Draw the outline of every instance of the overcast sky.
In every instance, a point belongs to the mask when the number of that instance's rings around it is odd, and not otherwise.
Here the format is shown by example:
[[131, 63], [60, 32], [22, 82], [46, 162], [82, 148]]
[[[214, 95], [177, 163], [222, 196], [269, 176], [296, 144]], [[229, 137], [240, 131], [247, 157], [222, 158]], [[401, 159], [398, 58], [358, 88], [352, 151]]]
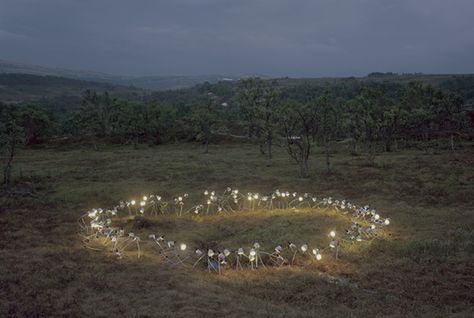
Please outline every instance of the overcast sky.
[[0, 59], [66, 68], [91, 70], [123, 75], [214, 74], [240, 75], [245, 74], [258, 74], [276, 76], [324, 76], [361, 75], [376, 71], [441, 73], [474, 73], [474, 0], [167, 0], [0, 0]]

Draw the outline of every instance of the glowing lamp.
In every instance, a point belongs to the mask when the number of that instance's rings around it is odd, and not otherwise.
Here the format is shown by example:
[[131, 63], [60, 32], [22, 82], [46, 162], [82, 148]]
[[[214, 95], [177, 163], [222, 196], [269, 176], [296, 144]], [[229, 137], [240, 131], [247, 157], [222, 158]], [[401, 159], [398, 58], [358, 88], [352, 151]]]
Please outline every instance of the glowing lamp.
[[308, 247], [308, 245], [307, 244], [303, 244], [301, 247], [301, 251], [304, 253], [307, 251]]
[[136, 203], [136, 201], [135, 200], [131, 200], [130, 204], [131, 202], [131, 205], [135, 205]]
[[188, 246], [184, 243], [181, 243], [180, 246], [181, 251], [185, 251], [187, 247]]
[[330, 235], [329, 233], [330, 237], [334, 238], [336, 236], [336, 232], [337, 231], [334, 230], [330, 231]]
[[251, 249], [249, 254], [251, 255], [249, 256], [255, 256], [256, 254], [256, 250], [253, 248]]
[[389, 219], [385, 219], [384, 223], [385, 225], [389, 225], [390, 224], [390, 220]]

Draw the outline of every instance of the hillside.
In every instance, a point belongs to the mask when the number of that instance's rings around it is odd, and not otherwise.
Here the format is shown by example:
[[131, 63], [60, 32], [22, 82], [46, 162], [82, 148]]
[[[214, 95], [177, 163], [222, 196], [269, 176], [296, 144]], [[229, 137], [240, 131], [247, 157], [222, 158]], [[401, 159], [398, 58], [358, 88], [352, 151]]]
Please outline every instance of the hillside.
[[31, 101], [36, 100], [53, 99], [71, 97], [80, 97], [83, 92], [88, 89], [99, 91], [108, 91], [115, 96], [126, 97], [146, 94], [144, 90], [136, 88], [111, 84], [65, 78], [63, 77], [22, 74], [0, 74], [0, 101], [9, 102]]
[[91, 71], [73, 70], [26, 64], [3, 60], [0, 60], [0, 74], [9, 74], [13, 73], [46, 76], [52, 76], [89, 81], [111, 83], [116, 85], [133, 86], [145, 89], [154, 90], [160, 90], [177, 89], [191, 87], [197, 84], [205, 82], [215, 83], [219, 81], [228, 79], [237, 81], [238, 77], [232, 77], [220, 75], [210, 75], [188, 76], [181, 75], [159, 76], [120, 76]]

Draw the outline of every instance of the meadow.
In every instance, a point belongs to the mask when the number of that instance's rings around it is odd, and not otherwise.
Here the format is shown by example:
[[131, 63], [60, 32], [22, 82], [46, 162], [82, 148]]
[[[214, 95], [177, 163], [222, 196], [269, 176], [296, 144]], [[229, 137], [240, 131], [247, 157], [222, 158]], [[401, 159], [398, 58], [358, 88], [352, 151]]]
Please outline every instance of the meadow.
[[[474, 210], [472, 206], [474, 193], [474, 143], [463, 143], [454, 153], [438, 145], [378, 154], [374, 165], [368, 165], [365, 156], [351, 156], [345, 145], [339, 145], [331, 158], [331, 172], [326, 171], [324, 154], [317, 147], [309, 162], [311, 177], [302, 179], [284, 149], [275, 149], [273, 164], [269, 167], [255, 145], [235, 143], [211, 145], [206, 155], [197, 144], [183, 143], [148, 147], [99, 145], [97, 151], [87, 144], [41, 146], [20, 150], [14, 166], [15, 193], [2, 194], [0, 209], [0, 316], [23, 316], [34, 317], [69, 316], [236, 317], [364, 317], [368, 316], [409, 317], [472, 317], [474, 313]], [[276, 189], [314, 193], [319, 196], [330, 196], [372, 206], [391, 220], [391, 224], [380, 238], [342, 255], [338, 260], [328, 257], [316, 264], [242, 271], [223, 271], [222, 275], [210, 274], [204, 269], [172, 268], [160, 263], [146, 252], [140, 259], [130, 256], [119, 259], [110, 253], [86, 249], [78, 234], [78, 220], [89, 208], [113, 206], [120, 200], [154, 192], [168, 198], [186, 192], [193, 197], [205, 190], [224, 189], [228, 186], [250, 192], [270, 192]], [[287, 213], [268, 214], [264, 210], [251, 213], [203, 218], [163, 216], [149, 222], [147, 230], [163, 229], [193, 243], [220, 241], [239, 244], [259, 239], [267, 243], [292, 237], [301, 240], [307, 236], [322, 243], [330, 224], [339, 224], [330, 212], [315, 215]]]

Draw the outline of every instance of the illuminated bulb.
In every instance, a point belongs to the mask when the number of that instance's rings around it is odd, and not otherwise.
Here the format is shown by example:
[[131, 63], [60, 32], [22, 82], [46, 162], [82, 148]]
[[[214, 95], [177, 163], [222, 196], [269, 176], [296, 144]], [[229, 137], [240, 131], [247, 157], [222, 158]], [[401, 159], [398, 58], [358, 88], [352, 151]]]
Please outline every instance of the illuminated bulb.
[[145, 206], [146, 202], [145, 201], [141, 201], [140, 204], [140, 206]]
[[207, 200], [207, 204], [210, 205], [211, 204], [211, 200]]
[[379, 214], [375, 214], [375, 219], [377, 220], [381, 219], [380, 218]]
[[389, 219], [385, 219], [384, 223], [385, 225], [389, 225], [390, 224], [390, 220]]
[[318, 261], [322, 259], [322, 255], [319, 253], [317, 253], [316, 256], [315, 256]]
[[371, 224], [370, 227], [373, 231], [375, 228], [375, 224]]
[[251, 255], [249, 256], [255, 256], [256, 254], [256, 250], [253, 248], [251, 249], [249, 254]]
[[303, 197], [300, 196], [298, 199], [300, 202], [303, 201]]
[[330, 232], [330, 237], [334, 238], [336, 236], [336, 232], [337, 231], [333, 230], [331, 231]]
[[214, 255], [214, 251], [211, 249], [209, 249], [208, 252], [208, 257], [213, 257]]
[[131, 200], [130, 204], [131, 202], [131, 205], [135, 205], [136, 203], [136, 201], [135, 200]]
[[259, 195], [258, 194], [254, 194], [254, 199], [258, 199], [259, 197]]
[[148, 199], [147, 196], [143, 196], [143, 200], [146, 201]]
[[142, 208], [140, 208], [139, 212], [142, 214], [144, 214], [144, 209]]
[[252, 198], [249, 194], [248, 199], [250, 202], [252, 199]]
[[182, 201], [183, 199], [180, 195], [178, 198], [178, 201]]
[[206, 195], [207, 196], [209, 192], [206, 190], [204, 191], [204, 195]]
[[301, 247], [301, 251], [304, 253], [307, 251], [308, 247], [308, 245], [307, 244], [303, 244]]
[[187, 247], [188, 246], [184, 243], [181, 243], [180, 246], [181, 251], [185, 251]]
[[230, 251], [228, 249], [224, 249], [223, 253], [226, 257], [230, 255]]

